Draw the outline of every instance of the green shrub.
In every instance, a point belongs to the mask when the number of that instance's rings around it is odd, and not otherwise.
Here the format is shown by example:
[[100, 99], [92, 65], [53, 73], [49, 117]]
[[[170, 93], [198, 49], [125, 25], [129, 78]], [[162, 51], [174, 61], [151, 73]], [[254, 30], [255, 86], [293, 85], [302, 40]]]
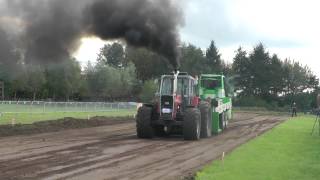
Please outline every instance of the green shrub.
[[269, 106], [267, 102], [262, 99], [258, 97], [250, 96], [246, 97], [244, 96], [242, 97], [241, 97], [234, 99], [234, 104], [235, 106], [248, 107], [267, 107]]
[[139, 96], [139, 97], [142, 102], [146, 102], [147, 103], [152, 101], [158, 88], [158, 84], [153, 80], [149, 80], [145, 82], [142, 88], [142, 90]]

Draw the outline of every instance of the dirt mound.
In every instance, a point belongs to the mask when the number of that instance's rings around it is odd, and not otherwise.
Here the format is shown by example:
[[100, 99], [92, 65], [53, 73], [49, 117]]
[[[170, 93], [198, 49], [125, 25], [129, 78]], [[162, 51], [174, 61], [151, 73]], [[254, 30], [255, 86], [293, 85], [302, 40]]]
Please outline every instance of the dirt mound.
[[39, 133], [54, 132], [69, 129], [75, 129], [93, 127], [109, 125], [125, 123], [134, 121], [132, 117], [106, 117], [99, 116], [95, 117], [92, 117], [90, 120], [86, 119], [77, 119], [69, 117], [66, 117], [62, 119], [36, 122], [32, 124], [17, 124], [13, 126], [11, 125], [0, 125], [0, 137], [18, 135], [22, 135], [35, 134]]

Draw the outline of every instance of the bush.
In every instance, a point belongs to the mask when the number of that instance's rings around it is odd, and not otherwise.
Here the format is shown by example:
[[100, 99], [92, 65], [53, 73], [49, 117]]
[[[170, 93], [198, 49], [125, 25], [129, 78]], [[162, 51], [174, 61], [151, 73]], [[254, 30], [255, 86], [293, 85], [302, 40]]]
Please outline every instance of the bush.
[[242, 107], [257, 108], [264, 108], [267, 110], [278, 111], [287, 112], [291, 111], [291, 106], [294, 100], [296, 102], [298, 111], [302, 112], [306, 112], [311, 110], [312, 108], [312, 99], [316, 99], [314, 97], [307, 93], [301, 93], [299, 94], [298, 94], [293, 97], [290, 95], [281, 97], [281, 98], [273, 100], [267, 101], [260, 97], [250, 96], [247, 97], [245, 96], [238, 97], [234, 99], [234, 106]]
[[247, 97], [243, 96], [234, 99], [234, 106], [243, 107], [247, 107], [251, 109], [253, 108], [258, 109], [270, 110], [275, 111], [288, 111], [290, 108], [287, 106], [279, 107], [279, 105], [277, 101], [270, 101], [268, 102], [263, 99], [260, 97], [249, 96]]
[[258, 97], [250, 96], [247, 97], [243, 96], [241, 97], [235, 98], [234, 103], [235, 106], [248, 107], [267, 107], [268, 105], [268, 103], [262, 99]]
[[155, 80], [149, 80], [145, 82], [142, 88], [142, 90], [139, 96], [139, 97], [142, 102], [146, 102], [147, 103], [152, 101], [158, 88], [158, 84], [153, 81]]

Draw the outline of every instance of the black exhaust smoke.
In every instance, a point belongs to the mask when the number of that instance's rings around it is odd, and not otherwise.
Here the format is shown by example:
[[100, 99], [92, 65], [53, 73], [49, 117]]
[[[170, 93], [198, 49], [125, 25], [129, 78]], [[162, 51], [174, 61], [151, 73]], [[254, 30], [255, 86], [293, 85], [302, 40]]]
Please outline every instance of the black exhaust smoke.
[[6, 8], [4, 9], [6, 13], [1, 15], [12, 21], [12, 25], [16, 25], [15, 29], [22, 29], [22, 31], [17, 39], [20, 39], [19, 47], [23, 53], [24, 60], [28, 63], [54, 63], [67, 60], [74, 51], [79, 47], [82, 34], [81, 14], [81, 9], [78, 5], [85, 6], [84, 1], [70, 0], [5, 0]]
[[179, 39], [177, 26], [180, 25], [182, 21], [181, 14], [170, 0], [122, 0], [98, 0], [86, 9], [84, 14], [89, 15], [85, 17], [85, 24], [89, 25], [87, 31], [104, 39], [116, 39], [120, 38], [125, 40], [128, 44], [139, 47], [146, 47], [162, 55], [168, 59], [175, 68], [178, 67], [178, 48], [177, 50]]
[[45, 62], [54, 62], [63, 60], [67, 57], [79, 47], [81, 37], [86, 36], [97, 36], [104, 40], [121, 39], [131, 46], [147, 48], [167, 58], [174, 68], [179, 67], [178, 58], [178, 51], [179, 37], [178, 33], [179, 27], [183, 25], [183, 15], [176, 3], [171, 0], [27, 0], [0, 0], [5, 4], [4, 8], [0, 16], [5, 16], [11, 18], [13, 23], [18, 19], [23, 22], [19, 27], [24, 29], [21, 39], [26, 61]]

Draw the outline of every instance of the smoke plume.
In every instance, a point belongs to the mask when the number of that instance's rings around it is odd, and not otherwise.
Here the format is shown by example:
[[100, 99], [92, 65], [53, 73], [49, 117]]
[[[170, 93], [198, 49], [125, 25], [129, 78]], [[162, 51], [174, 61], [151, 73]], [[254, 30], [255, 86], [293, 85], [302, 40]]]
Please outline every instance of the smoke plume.
[[183, 21], [182, 13], [175, 3], [171, 0], [27, 0], [0, 0], [0, 4], [2, 7], [0, 15], [0, 23], [2, 23], [1, 18], [9, 19], [10, 25], [16, 27], [17, 33], [12, 34], [19, 34], [20, 46], [23, 49], [25, 61], [30, 62], [44, 63], [61, 61], [66, 59], [79, 47], [81, 37], [88, 36], [96, 36], [106, 40], [121, 39], [130, 45], [137, 47], [145, 47], [167, 58], [174, 68], [178, 66], [178, 52], [177, 48], [179, 43], [178, 28], [182, 25]]
[[[8, 34], [2, 29], [5, 29], [0, 26], [0, 66], [6, 65], [7, 68], [11, 68], [12, 67], [17, 63], [18, 57], [17, 57], [13, 47], [12, 44], [8, 38]], [[0, 73], [4, 73], [2, 72], [0, 72]], [[1, 70], [3, 70], [2, 68]]]
[[104, 39], [117, 38], [124, 38], [128, 44], [135, 46], [147, 47], [156, 52], [166, 57], [171, 62], [174, 67], [178, 67], [177, 59], [178, 55], [177, 46], [178, 41], [177, 26], [181, 21], [181, 16], [177, 10], [169, 0], [156, 0], [152, 1], [148, 0], [129, 0], [131, 1], [123, 0], [98, 0], [85, 10], [87, 11], [84, 13], [89, 15], [85, 17], [85, 24], [89, 25], [88, 31]]
[[27, 0], [29, 1], [21, 0], [6, 0], [7, 8], [7, 16], [12, 19], [12, 22], [17, 19], [23, 23], [16, 26], [17, 29], [23, 29], [23, 30], [19, 37], [22, 48], [24, 52], [24, 57], [26, 62], [37, 63], [53, 63], [65, 60], [69, 58], [71, 53], [75, 51], [79, 46], [82, 32], [81, 21], [81, 8], [74, 5], [78, 2], [75, 0]]

